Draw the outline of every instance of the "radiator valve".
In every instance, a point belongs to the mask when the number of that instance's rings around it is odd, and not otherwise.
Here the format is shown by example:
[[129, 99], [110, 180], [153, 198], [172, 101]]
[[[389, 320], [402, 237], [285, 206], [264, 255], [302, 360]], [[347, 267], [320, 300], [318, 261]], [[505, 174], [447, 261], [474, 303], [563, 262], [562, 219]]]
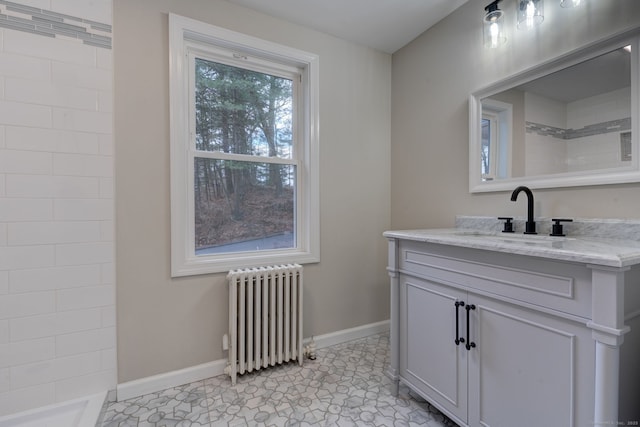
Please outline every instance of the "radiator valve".
[[311, 360], [315, 360], [316, 358], [316, 345], [312, 335], [311, 340], [307, 346], [305, 346], [305, 355]]

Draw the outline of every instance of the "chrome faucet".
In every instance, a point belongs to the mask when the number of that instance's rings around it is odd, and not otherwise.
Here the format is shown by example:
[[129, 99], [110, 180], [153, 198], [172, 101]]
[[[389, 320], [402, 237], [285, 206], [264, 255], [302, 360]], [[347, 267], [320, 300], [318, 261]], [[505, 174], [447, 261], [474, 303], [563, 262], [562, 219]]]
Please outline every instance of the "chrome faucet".
[[524, 186], [518, 186], [512, 193], [511, 197], [511, 201], [516, 201], [519, 193], [523, 190], [527, 196], [528, 201], [527, 210], [527, 220], [525, 226], [525, 230], [524, 234], [537, 234], [536, 229], [536, 225], [534, 219], [534, 199], [533, 195], [531, 191], [528, 187]]

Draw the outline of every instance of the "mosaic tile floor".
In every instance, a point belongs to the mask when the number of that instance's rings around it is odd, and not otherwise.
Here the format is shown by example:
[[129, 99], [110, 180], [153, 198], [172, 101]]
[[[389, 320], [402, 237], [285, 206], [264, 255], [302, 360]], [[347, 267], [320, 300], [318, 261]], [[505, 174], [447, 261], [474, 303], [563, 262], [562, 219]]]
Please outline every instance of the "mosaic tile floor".
[[389, 334], [381, 334], [318, 350], [316, 360], [305, 360], [303, 368], [293, 363], [239, 376], [236, 386], [232, 386], [229, 376], [219, 376], [121, 402], [110, 402], [103, 410], [101, 427], [176, 427], [265, 426], [402, 426], [455, 427], [454, 423], [403, 385], [397, 398], [390, 394], [391, 382], [383, 373], [389, 358]]

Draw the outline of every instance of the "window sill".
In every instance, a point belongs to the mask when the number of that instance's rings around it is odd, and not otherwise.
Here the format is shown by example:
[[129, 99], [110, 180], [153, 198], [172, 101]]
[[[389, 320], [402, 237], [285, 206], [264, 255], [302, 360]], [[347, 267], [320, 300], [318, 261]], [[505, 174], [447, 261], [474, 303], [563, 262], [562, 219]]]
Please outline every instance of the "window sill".
[[[285, 251], [279, 252], [271, 251], [267, 254], [254, 252], [238, 253], [225, 255], [207, 256], [200, 256], [184, 259], [184, 262], [178, 262], [172, 263], [172, 268], [171, 277], [178, 277], [227, 272], [234, 269], [255, 267], [271, 265], [296, 263], [301, 264], [319, 263], [319, 256], [309, 252], [303, 252]], [[178, 259], [175, 256], [171, 259]]]

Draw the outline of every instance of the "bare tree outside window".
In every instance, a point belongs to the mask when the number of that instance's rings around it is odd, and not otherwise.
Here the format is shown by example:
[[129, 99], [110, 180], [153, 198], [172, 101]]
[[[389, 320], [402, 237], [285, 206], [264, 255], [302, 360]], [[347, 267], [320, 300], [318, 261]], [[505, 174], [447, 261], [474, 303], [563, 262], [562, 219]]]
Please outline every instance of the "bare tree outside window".
[[[194, 159], [195, 249], [197, 255], [288, 248], [295, 247], [296, 166], [282, 161], [292, 158], [293, 142], [293, 85], [290, 79], [202, 59], [195, 59], [195, 136], [196, 154]], [[229, 154], [229, 157], [206, 156], [213, 152]]]

